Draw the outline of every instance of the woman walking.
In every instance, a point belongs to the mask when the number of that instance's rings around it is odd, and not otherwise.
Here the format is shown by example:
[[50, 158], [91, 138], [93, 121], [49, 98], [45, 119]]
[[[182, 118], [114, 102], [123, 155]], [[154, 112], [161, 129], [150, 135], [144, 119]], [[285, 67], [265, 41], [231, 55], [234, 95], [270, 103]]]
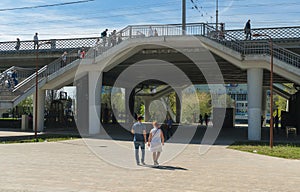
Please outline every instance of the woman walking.
[[154, 154], [153, 155], [154, 166], [159, 166], [158, 159], [162, 151], [162, 145], [164, 145], [164, 138], [163, 133], [158, 125], [159, 124], [155, 121], [151, 124], [153, 124], [153, 128], [150, 132], [148, 142], [148, 146], [150, 147], [150, 151]]

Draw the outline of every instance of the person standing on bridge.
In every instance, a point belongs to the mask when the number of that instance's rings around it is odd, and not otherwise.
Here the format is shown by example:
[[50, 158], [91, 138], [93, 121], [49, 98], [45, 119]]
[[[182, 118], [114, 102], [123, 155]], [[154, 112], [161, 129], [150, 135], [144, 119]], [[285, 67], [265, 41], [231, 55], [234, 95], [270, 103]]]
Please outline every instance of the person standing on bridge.
[[38, 45], [39, 47], [38, 42], [38, 33], [35, 33], [34, 38], [33, 36], [34, 44], [34, 49], [37, 47], [38, 50]]
[[107, 36], [108, 29], [106, 29], [101, 33], [102, 43], [103, 41], [103, 46], [107, 45], [106, 44]]
[[62, 67], [66, 66], [67, 62], [67, 52], [66, 51], [62, 54], [61, 59], [61, 67]]
[[15, 48], [17, 51], [20, 49], [20, 39], [18, 37], [17, 40]]
[[151, 26], [149, 26], [148, 36], [151, 37], [155, 36], [154, 35], [154, 34], [153, 30]]
[[246, 40], [248, 40], [248, 36], [250, 41], [251, 39], [251, 29], [250, 18], [245, 25], [244, 30], [244, 32], [246, 36]]

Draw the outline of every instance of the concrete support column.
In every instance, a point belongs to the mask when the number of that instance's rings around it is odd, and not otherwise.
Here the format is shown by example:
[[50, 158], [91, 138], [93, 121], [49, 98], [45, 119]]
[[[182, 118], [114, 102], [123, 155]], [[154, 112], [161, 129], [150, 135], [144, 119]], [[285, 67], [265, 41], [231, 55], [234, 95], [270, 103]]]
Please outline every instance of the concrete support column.
[[176, 123], [180, 123], [181, 121], [181, 107], [182, 95], [181, 90], [180, 90], [176, 92]]
[[102, 80], [102, 72], [99, 77], [100, 72], [96, 71], [90, 71], [88, 74], [88, 88], [89, 86], [88, 95], [89, 99], [88, 100], [89, 112], [88, 110], [89, 118], [88, 120], [89, 124], [89, 134], [96, 134], [100, 133], [100, 120], [101, 104], [101, 100]]
[[134, 103], [135, 91], [127, 88], [125, 88], [125, 111], [126, 123], [130, 123], [134, 121], [133, 117], [134, 115]]
[[[44, 127], [44, 119], [45, 101], [45, 90], [39, 89], [38, 92], [37, 114], [37, 130], [38, 132], [43, 131]], [[33, 132], [35, 129], [35, 111], [36, 109], [35, 102], [33, 102]], [[37, 100], [36, 99], [36, 95], [34, 92], [33, 97], [33, 101]]]
[[150, 114], [149, 109], [151, 101], [149, 98], [145, 97], [144, 102], [144, 107], [145, 107], [144, 111], [145, 113], [145, 117], [144, 118], [147, 123], [150, 119]]
[[84, 134], [96, 134], [100, 133], [100, 122], [101, 100], [102, 78], [102, 74], [99, 75], [100, 71], [92, 71], [85, 76], [80, 79], [76, 81], [76, 95], [77, 113], [76, 117], [77, 121], [77, 126], [80, 132]]
[[263, 123], [263, 127], [264, 127], [266, 123], [267, 107], [267, 93], [268, 89], [267, 87], [263, 87], [262, 96], [262, 111], [261, 115], [263, 115], [264, 119]]
[[262, 94], [263, 74], [263, 69], [252, 68], [247, 70], [248, 94], [248, 139], [251, 140], [261, 140], [261, 119], [262, 99]]

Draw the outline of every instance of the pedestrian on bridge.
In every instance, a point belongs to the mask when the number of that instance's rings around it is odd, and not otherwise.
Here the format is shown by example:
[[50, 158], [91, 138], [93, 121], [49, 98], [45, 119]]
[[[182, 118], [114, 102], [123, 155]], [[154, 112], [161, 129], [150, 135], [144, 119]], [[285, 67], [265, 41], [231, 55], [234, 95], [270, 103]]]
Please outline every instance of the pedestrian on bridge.
[[38, 45], [39, 47], [38, 42], [38, 33], [35, 33], [33, 40], [34, 40], [34, 49], [37, 47], [38, 50]]
[[17, 40], [15, 48], [17, 51], [20, 49], [20, 39], [18, 37]]
[[67, 52], [66, 51], [62, 54], [61, 59], [61, 67], [62, 67], [66, 66], [67, 62]]
[[107, 45], [106, 44], [107, 35], [108, 29], [106, 29], [101, 33], [102, 43], [103, 41], [103, 46]]
[[246, 36], [246, 40], [251, 40], [251, 29], [250, 18], [245, 25], [244, 30], [244, 32]]

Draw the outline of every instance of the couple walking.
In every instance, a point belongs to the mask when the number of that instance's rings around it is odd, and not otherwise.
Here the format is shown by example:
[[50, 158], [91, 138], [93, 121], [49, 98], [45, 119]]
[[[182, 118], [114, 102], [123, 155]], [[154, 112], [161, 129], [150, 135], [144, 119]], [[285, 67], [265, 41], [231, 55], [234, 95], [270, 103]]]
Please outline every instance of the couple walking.
[[[147, 143], [146, 133], [146, 129], [145, 125], [140, 121], [144, 118], [140, 116], [136, 119], [138, 120], [133, 126], [131, 131], [134, 136], [135, 157], [137, 165], [140, 165], [139, 152], [139, 148], [141, 148], [142, 153], [141, 162], [144, 166], [145, 164], [145, 143]], [[162, 145], [164, 145], [164, 138], [163, 133], [160, 127], [156, 121], [155, 121], [151, 124], [153, 124], [153, 128], [151, 130], [149, 134], [148, 142], [148, 146], [150, 150], [153, 154], [153, 158], [154, 166], [159, 166], [158, 159], [162, 151]]]

